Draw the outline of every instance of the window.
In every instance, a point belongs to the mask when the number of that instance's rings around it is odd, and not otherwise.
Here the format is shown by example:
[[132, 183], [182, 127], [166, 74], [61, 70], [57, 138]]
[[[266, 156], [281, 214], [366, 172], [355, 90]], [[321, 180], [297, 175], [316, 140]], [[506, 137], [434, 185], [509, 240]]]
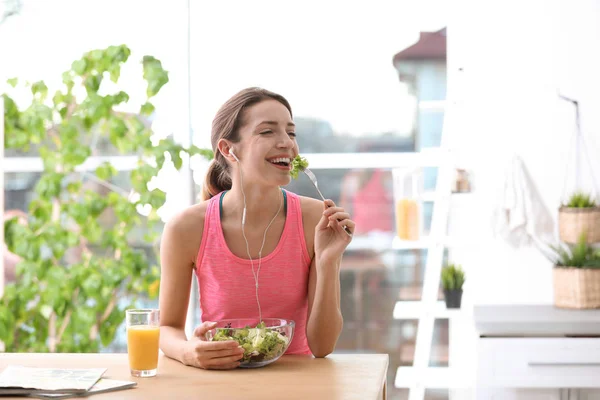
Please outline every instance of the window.
[[[379, 351], [391, 353], [390, 383], [398, 365], [411, 365], [418, 321], [393, 319], [394, 306], [398, 300], [420, 300], [427, 251], [423, 249], [392, 249], [390, 245], [395, 229], [391, 168], [402, 163], [408, 152], [439, 146], [445, 95], [445, 38], [442, 58], [433, 65], [414, 65], [412, 79], [404, 80], [405, 72], [394, 63], [395, 54], [418, 41], [418, 30], [428, 30], [415, 21], [428, 15], [428, 11], [407, 12], [406, 8], [393, 2], [375, 7], [345, 7], [343, 11], [332, 4], [322, 2], [317, 9], [301, 3], [269, 4], [259, 2], [237, 3], [233, 14], [229, 4], [200, 2], [191, 4], [192, 121], [195, 141], [200, 146], [209, 146], [211, 122], [219, 106], [236, 92], [249, 86], [259, 86], [283, 95], [291, 102], [300, 151], [309, 161], [323, 194], [346, 208], [357, 222], [359, 230], [344, 257], [341, 270], [344, 329], [337, 348], [339, 352]], [[423, 208], [424, 234], [429, 229], [437, 169], [425, 168], [423, 186], [429, 197]], [[436, 325], [436, 341], [440, 350], [432, 353], [432, 364], [442, 365], [448, 352], [442, 321]], [[301, 176], [285, 188], [299, 194], [319, 198], [307, 177]], [[428, 107], [419, 105], [421, 100], [436, 101]], [[226, 25], [218, 16], [227, 15]], [[443, 25], [438, 24], [432, 31], [438, 31]]]
[[[324, 194], [345, 207], [359, 223], [359, 231], [345, 256], [341, 274], [343, 314], [346, 322], [337, 351], [377, 351], [393, 353], [389, 382], [393, 382], [395, 366], [412, 364], [417, 327], [416, 320], [394, 320], [393, 311], [397, 301], [420, 300], [426, 249], [392, 249], [385, 240], [395, 235], [391, 168], [403, 162], [409, 152], [439, 146], [444, 113], [445, 85], [445, 31], [439, 31], [445, 22], [445, 13], [433, 14], [431, 5], [410, 6], [394, 2], [374, 7], [344, 7], [325, 2], [314, 8], [302, 3], [235, 2], [189, 2], [189, 10], [185, 2], [146, 1], [142, 10], [137, 3], [112, 0], [95, 3], [94, 18], [74, 18], [89, 13], [92, 6], [73, 0], [51, 2], [24, 2], [20, 15], [12, 17], [2, 26], [3, 34], [17, 39], [0, 43], [0, 53], [20, 56], [3, 58], [3, 78], [45, 79], [51, 87], [74, 58], [91, 49], [125, 42], [132, 50], [133, 61], [148, 53], [160, 58], [172, 79], [155, 103], [157, 112], [147, 122], [163, 135], [173, 135], [179, 142], [188, 142], [191, 123], [194, 145], [210, 147], [210, 124], [219, 106], [234, 93], [248, 86], [260, 86], [284, 95], [292, 104], [301, 152], [308, 157]], [[6, 208], [25, 210], [40, 170], [35, 148], [27, 154], [7, 150], [4, 165]], [[412, 55], [410, 63], [402, 65], [401, 49], [414, 48], [419, 41], [419, 30], [444, 36], [443, 56], [434, 61]], [[207, 164], [201, 161], [193, 165], [194, 188], [188, 176], [170, 184], [168, 199], [182, 199], [164, 216], [191, 203], [190, 191], [197, 195]], [[127, 188], [127, 172], [136, 158], [117, 156], [111, 147], [102, 141], [94, 142], [90, 136], [90, 144], [96, 143], [95, 157], [112, 156], [122, 172], [112, 183]], [[447, 323], [437, 323], [432, 364], [441, 365], [447, 352]], [[304, 176], [286, 188], [301, 195], [316, 197], [317, 193]], [[436, 168], [424, 168], [424, 191], [430, 195], [435, 186]], [[189, 328], [199, 323], [195, 288], [188, 320]], [[432, 197], [423, 206], [424, 234], [430, 225]], [[123, 351], [123, 335], [118, 336], [110, 351]], [[127, 90], [136, 91], [141, 84], [132, 79]], [[30, 35], [34, 30], [45, 35]]]

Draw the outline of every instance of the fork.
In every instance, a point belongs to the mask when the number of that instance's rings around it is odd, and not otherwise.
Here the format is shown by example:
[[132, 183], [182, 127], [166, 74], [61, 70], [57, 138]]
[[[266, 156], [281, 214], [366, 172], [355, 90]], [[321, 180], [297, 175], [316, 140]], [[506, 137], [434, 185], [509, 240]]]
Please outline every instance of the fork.
[[[323, 201], [325, 201], [325, 198], [321, 192], [318, 187], [318, 183], [317, 179], [315, 175], [312, 171], [307, 168], [305, 168], [301, 170], [306, 174], [313, 184]], [[352, 237], [352, 233], [349, 230], [347, 226], [344, 226], [343, 228], [347, 235], [351, 237]]]

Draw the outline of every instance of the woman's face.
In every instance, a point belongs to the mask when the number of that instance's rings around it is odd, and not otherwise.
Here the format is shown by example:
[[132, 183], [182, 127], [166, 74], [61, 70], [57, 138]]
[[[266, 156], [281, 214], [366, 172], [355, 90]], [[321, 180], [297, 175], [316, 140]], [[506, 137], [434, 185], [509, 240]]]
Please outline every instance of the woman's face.
[[296, 141], [295, 126], [288, 110], [284, 105], [275, 100], [266, 100], [252, 106], [245, 110], [240, 131], [240, 142], [233, 144], [234, 152], [239, 159], [245, 175], [254, 182], [270, 185], [284, 186], [290, 183], [291, 160], [300, 152]]

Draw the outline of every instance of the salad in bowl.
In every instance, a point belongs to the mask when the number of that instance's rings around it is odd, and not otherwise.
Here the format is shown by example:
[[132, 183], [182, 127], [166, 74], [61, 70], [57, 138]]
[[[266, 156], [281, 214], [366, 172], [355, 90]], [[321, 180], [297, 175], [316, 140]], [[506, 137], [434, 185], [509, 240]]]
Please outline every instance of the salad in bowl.
[[243, 358], [240, 362], [240, 368], [255, 368], [265, 366], [279, 359], [285, 352], [292, 341], [295, 325], [294, 321], [275, 318], [266, 318], [257, 324], [257, 319], [229, 319], [217, 321], [216, 327], [208, 331], [206, 335], [207, 340], [214, 341], [228, 341], [233, 340], [237, 342], [244, 350]]

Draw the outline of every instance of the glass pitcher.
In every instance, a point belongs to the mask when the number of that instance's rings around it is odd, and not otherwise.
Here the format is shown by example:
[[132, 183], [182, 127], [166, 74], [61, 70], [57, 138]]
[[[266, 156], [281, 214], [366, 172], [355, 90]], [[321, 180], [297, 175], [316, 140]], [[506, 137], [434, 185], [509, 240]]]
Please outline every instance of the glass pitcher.
[[403, 168], [392, 169], [395, 211], [396, 231], [397, 236], [402, 240], [409, 240], [414, 241], [420, 238], [422, 226], [422, 206], [420, 198], [422, 191], [422, 172], [420, 168], [415, 169]]

